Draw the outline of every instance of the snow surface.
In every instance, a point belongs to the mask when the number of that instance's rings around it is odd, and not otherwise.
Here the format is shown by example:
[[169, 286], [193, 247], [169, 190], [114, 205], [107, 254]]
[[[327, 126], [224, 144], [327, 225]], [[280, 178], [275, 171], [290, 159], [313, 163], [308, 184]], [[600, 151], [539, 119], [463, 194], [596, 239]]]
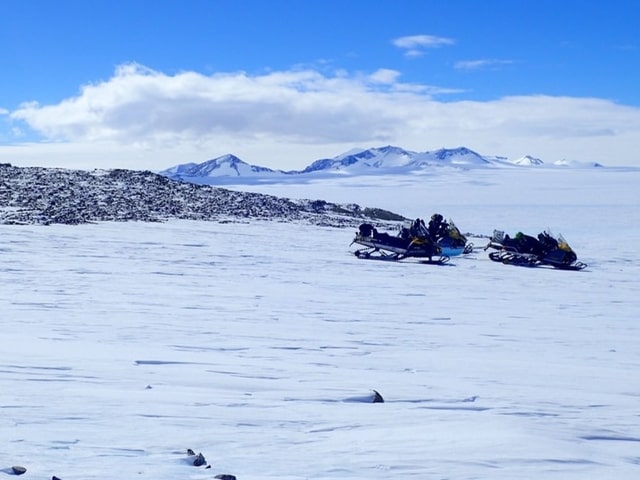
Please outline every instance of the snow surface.
[[[351, 255], [352, 230], [273, 222], [227, 223], [176, 221], [165, 223], [105, 223], [77, 226], [0, 226], [2, 340], [0, 362], [0, 472], [8, 473], [14, 464], [28, 468], [24, 478], [101, 479], [208, 479], [225, 472], [240, 479], [601, 479], [640, 479], [640, 336], [638, 280], [640, 274], [638, 170], [571, 170], [444, 171], [430, 176], [338, 179], [331, 182], [237, 187], [286, 196], [354, 202], [427, 218], [436, 211], [454, 219], [463, 232], [489, 236], [494, 228], [535, 233], [547, 228], [563, 234], [588, 268], [579, 272], [513, 267], [491, 262], [481, 248], [444, 266], [366, 261]], [[212, 469], [190, 466], [187, 448], [203, 453]], [[386, 403], [369, 403], [372, 388], [380, 391]], [[486, 236], [469, 239], [482, 248]]]

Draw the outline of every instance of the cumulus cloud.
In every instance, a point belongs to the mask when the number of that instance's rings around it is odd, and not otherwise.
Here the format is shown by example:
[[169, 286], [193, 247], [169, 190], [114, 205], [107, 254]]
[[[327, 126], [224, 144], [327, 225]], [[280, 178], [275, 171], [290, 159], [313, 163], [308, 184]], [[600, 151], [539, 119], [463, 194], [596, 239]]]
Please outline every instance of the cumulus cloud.
[[444, 46], [453, 45], [455, 41], [449, 38], [430, 35], [414, 35], [412, 36], [405, 36], [393, 40], [392, 44], [399, 48], [403, 49], [405, 56], [412, 57], [418, 57], [424, 55], [427, 49], [436, 48]]
[[391, 137], [402, 114], [394, 105], [416, 95], [409, 86], [402, 93], [402, 84], [397, 81], [398, 73], [391, 70], [380, 70], [369, 76], [325, 76], [312, 70], [274, 72], [259, 76], [250, 76], [242, 72], [206, 76], [190, 71], [170, 76], [136, 65], [126, 65], [118, 68], [114, 76], [106, 82], [83, 87], [79, 95], [56, 104], [43, 106], [36, 103], [26, 103], [10, 114], [12, 119], [22, 121], [49, 139], [73, 141], [96, 141], [113, 140], [121, 143], [154, 142], [188, 142], [208, 137], [227, 135], [254, 139], [266, 136], [309, 143]]
[[[528, 153], [549, 162], [561, 158], [614, 163], [610, 157], [622, 152], [637, 151], [640, 134], [640, 109], [600, 99], [541, 96], [506, 97], [489, 101], [447, 101], [446, 90], [431, 86], [403, 83], [398, 71], [384, 69], [368, 74], [340, 72], [332, 76], [311, 69], [272, 72], [261, 75], [250, 75], [244, 72], [219, 73], [209, 76], [194, 72], [185, 72], [169, 75], [135, 64], [119, 66], [111, 79], [82, 87], [78, 95], [50, 105], [27, 102], [8, 114], [17, 127], [21, 125], [39, 133], [45, 141], [28, 147], [46, 157], [56, 151], [80, 160], [84, 151], [86, 163], [102, 155], [111, 167], [162, 168], [188, 161], [200, 161], [227, 153], [234, 153], [249, 162], [274, 168], [302, 168], [318, 158], [337, 155], [356, 146], [377, 146], [392, 144], [419, 151], [464, 145], [483, 154], [519, 157]], [[10, 161], [25, 154], [27, 148], [0, 148], [0, 161]]]

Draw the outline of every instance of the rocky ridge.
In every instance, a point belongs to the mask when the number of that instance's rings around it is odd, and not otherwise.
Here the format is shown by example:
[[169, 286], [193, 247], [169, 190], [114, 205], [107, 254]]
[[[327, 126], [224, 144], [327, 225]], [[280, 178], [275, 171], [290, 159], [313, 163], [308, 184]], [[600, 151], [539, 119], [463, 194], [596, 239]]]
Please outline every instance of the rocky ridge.
[[119, 169], [90, 171], [34, 167], [16, 167], [9, 164], [0, 164], [0, 224], [78, 224], [102, 221], [134, 221], [157, 222], [178, 219], [213, 221], [265, 220], [288, 221], [302, 221], [323, 226], [356, 226], [364, 220], [382, 225], [404, 220], [402, 216], [382, 209], [362, 207], [356, 204], [336, 204], [320, 200], [295, 200], [262, 194], [234, 191], [218, 187], [176, 181], [151, 172]]

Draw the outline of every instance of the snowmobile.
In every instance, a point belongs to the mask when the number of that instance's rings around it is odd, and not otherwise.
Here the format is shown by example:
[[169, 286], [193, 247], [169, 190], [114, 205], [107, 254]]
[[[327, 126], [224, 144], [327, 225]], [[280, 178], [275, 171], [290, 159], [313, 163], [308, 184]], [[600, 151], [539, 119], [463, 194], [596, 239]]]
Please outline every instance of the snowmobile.
[[484, 250], [491, 248], [499, 251], [488, 253], [491, 260], [505, 264], [530, 267], [545, 266], [566, 270], [581, 270], [587, 267], [585, 263], [578, 261], [577, 256], [562, 235], [554, 236], [546, 229], [535, 237], [518, 232], [513, 238], [499, 230], [494, 230], [492, 237]]
[[[430, 233], [424, 222], [419, 218], [414, 221], [403, 225], [397, 234], [381, 233], [372, 225], [367, 223], [361, 224], [351, 244], [355, 243], [368, 248], [356, 250], [354, 254], [359, 258], [385, 260], [401, 260], [409, 257], [424, 259], [420, 263], [443, 264], [448, 262], [451, 256], [459, 255], [472, 250], [472, 245], [467, 246], [466, 238], [462, 235], [451, 221], [438, 232], [434, 231]], [[438, 217], [442, 220], [442, 216]]]
[[[467, 243], [467, 239], [460, 231], [451, 219], [446, 222], [441, 214], [435, 213], [432, 216], [426, 228], [426, 234], [432, 239], [442, 248], [442, 254], [449, 256], [454, 256], [473, 252], [473, 243]], [[415, 221], [420, 223], [420, 229], [424, 235], [424, 223], [419, 219]]]
[[396, 235], [379, 232], [372, 224], [362, 223], [351, 244], [357, 243], [368, 248], [359, 249], [354, 252], [357, 258], [396, 261], [411, 257], [423, 259], [422, 263], [443, 264], [449, 261], [449, 256], [442, 254], [442, 248], [428, 237], [409, 234], [408, 229], [404, 228]]

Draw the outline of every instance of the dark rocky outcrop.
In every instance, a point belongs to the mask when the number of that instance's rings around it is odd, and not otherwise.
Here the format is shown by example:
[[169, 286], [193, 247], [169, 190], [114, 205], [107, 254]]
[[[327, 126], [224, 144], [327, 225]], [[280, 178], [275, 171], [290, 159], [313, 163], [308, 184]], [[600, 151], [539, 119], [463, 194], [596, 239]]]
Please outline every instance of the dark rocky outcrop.
[[381, 227], [386, 223], [405, 220], [402, 216], [382, 209], [361, 207], [356, 204], [336, 204], [320, 200], [295, 200], [262, 194], [234, 191], [222, 188], [176, 181], [148, 171], [122, 170], [99, 170], [89, 171], [32, 167], [15, 167], [8, 164], [0, 164], [0, 224], [78, 224], [101, 221], [136, 221], [155, 222], [177, 219], [216, 221], [264, 220], [287, 221], [304, 221], [312, 224], [330, 226], [356, 226], [364, 219], [379, 223]]

